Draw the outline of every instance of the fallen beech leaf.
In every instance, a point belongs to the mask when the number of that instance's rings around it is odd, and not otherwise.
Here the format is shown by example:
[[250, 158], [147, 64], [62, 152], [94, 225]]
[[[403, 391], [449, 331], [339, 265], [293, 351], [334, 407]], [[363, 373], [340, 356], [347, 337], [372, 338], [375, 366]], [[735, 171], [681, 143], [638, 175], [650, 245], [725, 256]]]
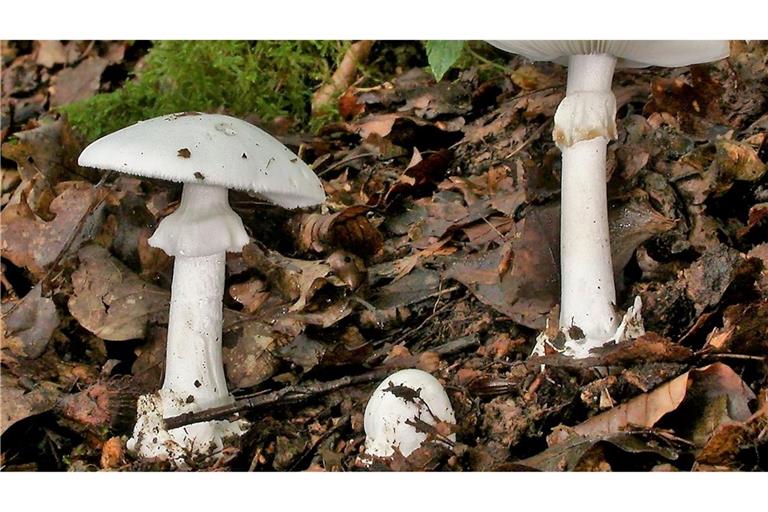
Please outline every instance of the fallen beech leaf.
[[[559, 208], [549, 205], [532, 209], [524, 219], [518, 223], [517, 231], [522, 231], [522, 237], [511, 242], [511, 256], [506, 246], [470, 257], [463, 256], [446, 272], [445, 277], [457, 280], [469, 288], [480, 301], [509, 316], [515, 321], [530, 328], [543, 329], [546, 315], [556, 303], [559, 297]], [[511, 268], [501, 276], [498, 271], [506, 257], [511, 260]]]
[[100, 246], [90, 244], [79, 251], [80, 266], [72, 275], [74, 294], [69, 300], [70, 313], [82, 326], [103, 339], [116, 341], [145, 338], [147, 320], [154, 315], [167, 316], [170, 298], [169, 292], [147, 283], [142, 280]]
[[419, 302], [435, 294], [440, 289], [440, 276], [437, 271], [423, 268], [416, 268], [406, 276], [391, 283], [377, 288], [375, 292], [368, 298], [369, 302], [379, 310], [386, 310]]
[[288, 299], [296, 302], [290, 307], [289, 312], [298, 312], [303, 310], [314, 295], [319, 290], [327, 283], [339, 287], [347, 285], [341, 279], [332, 273], [332, 266], [326, 261], [310, 261], [288, 258], [283, 256], [275, 251], [261, 249], [255, 244], [251, 243], [243, 248], [242, 254], [245, 262], [266, 275], [269, 283]]
[[89, 215], [72, 247], [75, 248], [93, 235], [101, 221], [101, 215], [99, 211], [89, 214], [89, 208], [108, 192], [103, 189], [96, 190], [89, 183], [80, 181], [72, 183], [51, 202], [50, 210], [56, 215], [52, 221], [46, 222], [34, 215], [27, 205], [25, 201], [7, 206], [0, 215], [0, 221], [3, 226], [2, 248], [3, 256], [18, 266], [26, 268], [37, 277], [42, 277], [50, 264], [54, 262], [85, 215]]
[[[570, 436], [566, 441], [557, 444], [534, 456], [524, 459], [512, 465], [542, 471], [575, 471], [610, 470], [611, 466], [607, 461], [607, 454], [602, 450], [608, 445], [623, 451], [621, 463], [626, 467], [628, 455], [635, 454], [655, 454], [667, 460], [676, 460], [678, 455], [667, 439], [650, 431], [645, 433], [611, 433], [593, 437], [587, 437], [579, 435]], [[597, 456], [604, 464], [594, 465], [593, 456]]]
[[2, 343], [3, 348], [7, 347], [16, 355], [32, 359], [39, 357], [45, 350], [55, 330], [59, 325], [60, 319], [53, 299], [41, 296], [41, 287], [39, 283], [22, 299], [9, 315], [3, 318], [4, 332]]
[[266, 324], [251, 320], [233, 325], [241, 315], [225, 309], [223, 348], [223, 359], [226, 376], [231, 388], [246, 388], [258, 385], [273, 376], [281, 364], [275, 352], [289, 341], [287, 337], [274, 331]]
[[718, 304], [729, 287], [738, 279], [742, 277], [750, 281], [754, 280], [751, 276], [755, 276], [760, 270], [759, 265], [743, 256], [739, 251], [723, 244], [720, 244], [706, 252], [687, 269], [683, 273], [686, 285], [687, 296], [693, 301], [697, 316], [709, 308]]
[[62, 415], [67, 418], [83, 425], [97, 427], [108, 427], [112, 420], [112, 401], [115, 391], [109, 387], [106, 383], [96, 383], [77, 393], [64, 395], [60, 401], [59, 405]]
[[49, 382], [39, 382], [29, 391], [20, 386], [17, 379], [4, 371], [0, 375], [0, 435], [17, 422], [29, 417], [51, 410], [55, 405], [60, 393], [55, 385]]
[[732, 181], [748, 181], [753, 182], [758, 180], [763, 176], [766, 171], [766, 164], [763, 163], [755, 150], [747, 144], [736, 141], [721, 139], [716, 142], [717, 151], [715, 162], [720, 172], [720, 177], [724, 185], [730, 186]]
[[[384, 198], [385, 203], [390, 201], [399, 194], [406, 193], [412, 196], [416, 196], [423, 195], [435, 189], [444, 176], [453, 158], [453, 154], [450, 150], [442, 149], [427, 156], [408, 166], [398, 180], [387, 192]], [[414, 158], [417, 154], [418, 153], [414, 153]]]
[[55, 40], [41, 40], [36, 42], [37, 49], [36, 54], [36, 63], [47, 68], [51, 68], [58, 64], [63, 64], [67, 63], [67, 54], [62, 42]]
[[652, 208], [646, 194], [634, 196], [630, 201], [609, 208], [609, 226], [611, 245], [612, 260], [615, 280], [619, 283], [622, 273], [638, 246], [654, 236], [670, 230], [676, 225], [676, 221], [663, 216]]
[[266, 301], [269, 296], [267, 284], [262, 279], [252, 279], [242, 283], [234, 284], [229, 287], [229, 295], [238, 302], [243, 305], [245, 313], [253, 313], [258, 310], [261, 305]]
[[311, 250], [320, 253], [328, 252], [335, 248], [343, 249], [363, 257], [373, 256], [380, 251], [383, 245], [383, 238], [378, 229], [371, 224], [366, 215], [369, 210], [367, 206], [352, 206], [334, 214], [305, 214], [299, 215], [291, 220], [290, 227], [299, 250], [305, 252]]
[[86, 99], [94, 95], [99, 90], [102, 74], [109, 63], [107, 59], [92, 57], [83, 61], [73, 68], [66, 68], [57, 74], [50, 89], [52, 107], [58, 107], [76, 101]]
[[711, 349], [717, 352], [729, 352], [741, 354], [750, 354], [762, 356], [768, 353], [768, 299], [750, 304], [739, 304], [730, 306], [724, 311], [722, 328], [716, 328], [708, 335], [705, 349]]
[[[742, 421], [750, 415], [747, 402], [755, 398], [754, 394], [731, 368], [721, 363], [715, 363], [705, 367], [689, 371], [649, 392], [636, 397], [625, 403], [589, 419], [581, 424], [571, 427], [572, 431], [580, 435], [588, 436], [618, 432], [632, 426], [651, 428], [665, 415], [678, 409], [690, 393], [712, 400], [717, 397], [725, 397], [731, 418]], [[564, 439], [555, 439], [560, 442]]]

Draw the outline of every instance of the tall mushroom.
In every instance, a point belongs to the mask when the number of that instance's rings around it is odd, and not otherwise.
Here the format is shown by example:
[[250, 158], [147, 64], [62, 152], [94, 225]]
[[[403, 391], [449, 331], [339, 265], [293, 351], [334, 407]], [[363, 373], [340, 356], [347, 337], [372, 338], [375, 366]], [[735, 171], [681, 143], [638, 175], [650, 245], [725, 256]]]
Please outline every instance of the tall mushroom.
[[[729, 56], [728, 41], [489, 41], [492, 45], [535, 61], [544, 59], [568, 65], [567, 93], [556, 111], [553, 137], [562, 154], [561, 228], [561, 297], [559, 327], [566, 339], [564, 353], [577, 358], [588, 356], [590, 350], [613, 340], [617, 341], [634, 326], [642, 332], [639, 297], [623, 319], [617, 311], [615, 286], [612, 269], [607, 210], [606, 183], [606, 154], [608, 141], [616, 136], [616, 100], [610, 88], [615, 67], [681, 66], [718, 60]], [[539, 349], [546, 338], [541, 335]]]
[[210, 455], [220, 450], [226, 437], [241, 434], [246, 426], [244, 420], [204, 422], [166, 431], [161, 418], [228, 404], [234, 401], [227, 388], [222, 358], [222, 304], [225, 274], [225, 252], [240, 252], [250, 240], [241, 220], [228, 204], [228, 188], [256, 192], [282, 207], [293, 208], [320, 204], [326, 199], [323, 188], [315, 174], [291, 151], [267, 133], [248, 123], [232, 117], [191, 112], [158, 117], [138, 123], [104, 137], [89, 145], [80, 156], [79, 165], [169, 180], [183, 183], [181, 202], [177, 210], [163, 219], [148, 243], [175, 257], [170, 307], [164, 383], [157, 393], [140, 397], [138, 405], [138, 419], [128, 447], [143, 457], [168, 459], [181, 467], [187, 455]]

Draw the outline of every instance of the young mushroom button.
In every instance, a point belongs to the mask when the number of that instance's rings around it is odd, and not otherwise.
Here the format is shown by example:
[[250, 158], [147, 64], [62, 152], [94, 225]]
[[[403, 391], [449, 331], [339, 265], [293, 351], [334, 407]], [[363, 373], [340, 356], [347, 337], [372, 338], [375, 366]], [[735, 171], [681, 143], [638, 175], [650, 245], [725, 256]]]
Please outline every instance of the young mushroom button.
[[273, 137], [253, 125], [232, 117], [191, 112], [163, 116], [138, 123], [97, 140], [84, 150], [79, 159], [81, 165], [184, 183], [178, 209], [162, 220], [148, 243], [175, 257], [169, 318], [164, 382], [159, 392], [139, 398], [137, 423], [127, 447], [143, 457], [167, 459], [182, 467], [187, 455], [215, 455], [223, 446], [225, 438], [241, 434], [247, 426], [243, 420], [203, 422], [171, 430], [164, 429], [163, 418], [228, 404], [234, 401], [227, 389], [222, 359], [222, 301], [224, 292], [225, 252], [240, 252], [249, 239], [241, 220], [228, 204], [228, 188], [255, 192], [283, 207], [292, 208], [316, 205], [326, 200], [322, 185], [315, 175], [299, 158]]
[[[406, 457], [421, 446], [429, 438], [426, 429], [418, 423], [434, 426], [439, 422], [455, 424], [455, 417], [450, 401], [441, 384], [430, 374], [417, 369], [407, 369], [396, 372], [384, 380], [374, 391], [366, 407], [364, 417], [364, 429], [366, 434], [364, 462], [370, 463], [374, 457], [383, 458], [392, 456], [397, 450]], [[449, 434], [446, 439], [455, 442], [455, 434]], [[438, 435], [434, 440], [441, 441]]]
[[[606, 189], [606, 154], [608, 141], [616, 137], [616, 100], [610, 88], [615, 67], [678, 66], [714, 61], [729, 56], [728, 41], [488, 41], [496, 47], [535, 60], [548, 60], [568, 65], [568, 73], [566, 95], [556, 111], [553, 137], [562, 154], [561, 228], [561, 297], [559, 327], [566, 339], [564, 352], [574, 357], [587, 357], [590, 350], [613, 340], [617, 342], [643, 333], [639, 296], [624, 318], [617, 312], [609, 236]], [[539, 353], [549, 340], [542, 334], [537, 345]]]

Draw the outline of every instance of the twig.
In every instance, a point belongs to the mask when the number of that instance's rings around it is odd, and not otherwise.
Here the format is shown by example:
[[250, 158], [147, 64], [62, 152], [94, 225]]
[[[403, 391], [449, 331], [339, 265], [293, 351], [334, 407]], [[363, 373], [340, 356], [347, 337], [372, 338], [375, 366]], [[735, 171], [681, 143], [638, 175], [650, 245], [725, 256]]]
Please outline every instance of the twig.
[[337, 168], [355, 160], [359, 159], [373, 156], [377, 156], [377, 153], [368, 152], [347, 157], [339, 161], [332, 164], [325, 169], [316, 174], [320, 177]]
[[515, 148], [510, 154], [506, 156], [506, 159], [510, 159], [515, 156], [519, 153], [534, 141], [537, 140], [545, 128], [551, 124], [552, 120], [550, 119], [542, 124], [522, 143]]
[[746, 360], [765, 361], [767, 356], [756, 356], [744, 354], [732, 354], [724, 353], [720, 354], [716, 353], [710, 354], [703, 354], [703, 357], [707, 358], [730, 359]]
[[468, 43], [465, 48], [473, 57], [490, 66], [500, 70], [506, 74], [510, 72], [511, 68], [507, 66], [494, 62], [481, 55], [471, 48], [471, 47]]
[[356, 376], [347, 376], [331, 381], [290, 386], [271, 392], [249, 398], [239, 399], [232, 404], [193, 413], [186, 413], [170, 418], [164, 418], [165, 428], [169, 430], [191, 424], [196, 423], [226, 418], [241, 411], [277, 405], [286, 405], [296, 403], [340, 389], [347, 386], [377, 381], [387, 376], [392, 370], [388, 368], [381, 368]]
[[315, 114], [332, 101], [333, 97], [347, 89], [354, 78], [357, 72], [358, 65], [366, 60], [375, 41], [369, 40], [362, 40], [352, 44], [347, 50], [338, 67], [331, 77], [331, 81], [320, 88], [313, 96], [311, 106], [312, 113]]

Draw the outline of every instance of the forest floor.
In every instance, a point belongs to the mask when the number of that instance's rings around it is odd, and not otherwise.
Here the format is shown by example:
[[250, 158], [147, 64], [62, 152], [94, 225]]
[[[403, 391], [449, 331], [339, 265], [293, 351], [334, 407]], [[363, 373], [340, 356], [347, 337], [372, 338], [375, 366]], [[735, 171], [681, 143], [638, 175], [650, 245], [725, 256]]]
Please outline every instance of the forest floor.
[[[363, 88], [351, 85], [338, 100], [341, 119], [312, 134], [294, 133], [286, 122], [261, 123], [315, 169], [328, 196], [325, 210], [285, 211], [245, 193], [231, 192], [230, 201], [252, 237], [242, 254], [227, 254], [224, 360], [229, 387], [237, 397], [266, 397], [239, 413], [251, 422], [250, 430], [212, 466], [191, 461], [195, 469], [247, 471], [364, 470], [358, 459], [364, 445], [363, 414], [369, 395], [387, 372], [416, 366], [442, 381], [457, 415], [456, 442], [435, 441], [410, 455], [375, 464], [371, 469], [467, 471], [507, 470], [764, 471], [768, 468], [768, 99], [768, 44], [733, 42], [731, 58], [716, 63], [682, 68], [618, 69], [613, 83], [618, 105], [618, 140], [610, 142], [608, 161], [611, 238], [620, 309], [626, 310], [640, 296], [646, 335], [605, 347], [589, 359], [572, 360], [555, 353], [531, 356], [536, 336], [556, 314], [559, 297], [559, 152], [551, 138], [553, 114], [564, 93], [565, 67], [510, 58], [507, 70], [464, 69], [437, 83], [423, 67], [401, 68], [386, 82]], [[178, 205], [180, 185], [78, 167], [76, 160], [84, 145], [56, 107], [106, 89], [141, 60], [132, 43], [4, 44], [2, 80], [2, 397], [0, 466], [4, 471], [169, 469], [166, 463], [138, 461], [124, 448], [132, 428], [136, 396], [158, 389], [162, 381], [172, 259], [146, 243], [160, 220]]]

